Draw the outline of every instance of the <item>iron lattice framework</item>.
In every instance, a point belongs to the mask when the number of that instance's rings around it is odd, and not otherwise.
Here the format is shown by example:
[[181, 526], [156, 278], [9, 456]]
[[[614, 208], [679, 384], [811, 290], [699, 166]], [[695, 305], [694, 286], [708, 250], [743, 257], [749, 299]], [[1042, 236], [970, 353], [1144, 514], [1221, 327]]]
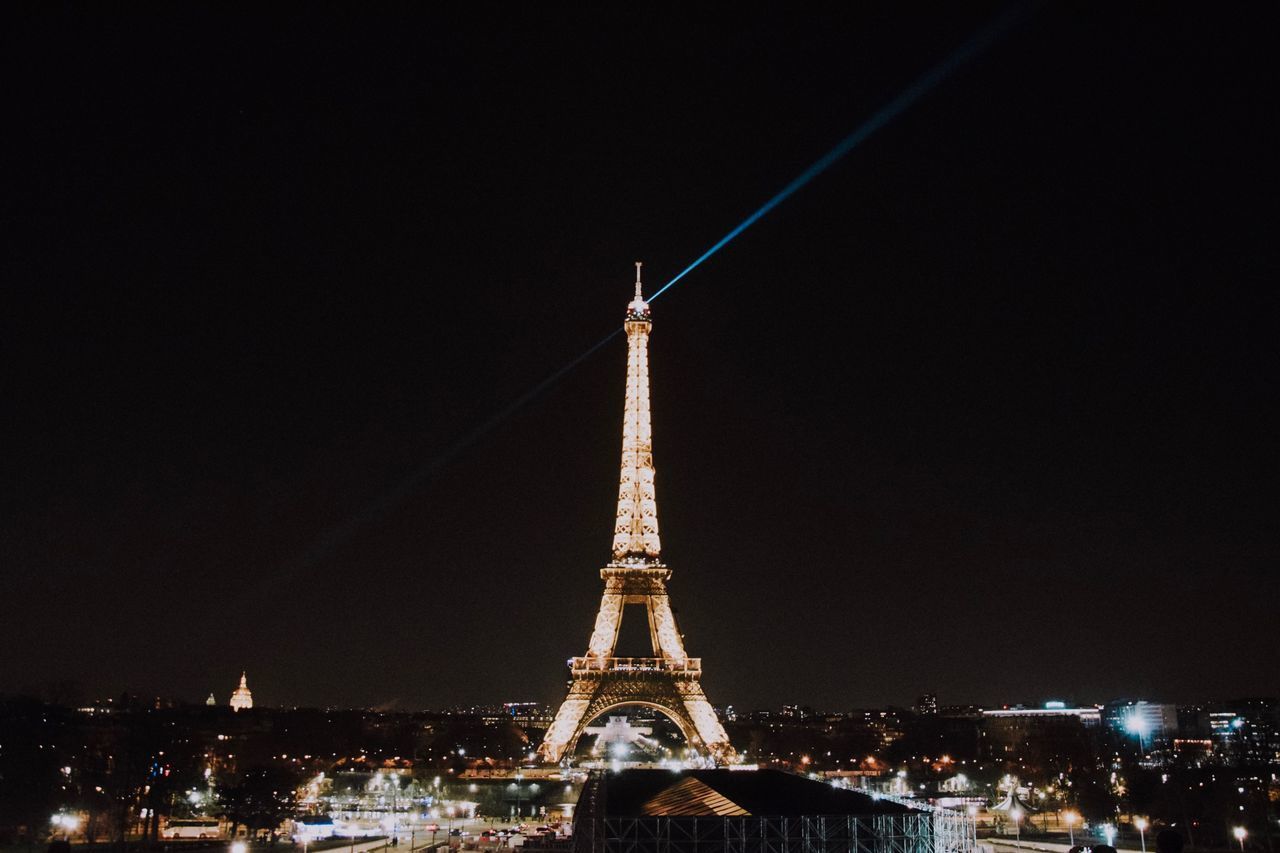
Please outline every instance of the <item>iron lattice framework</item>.
[[[538, 750], [541, 760], [555, 764], [572, 751], [588, 723], [610, 710], [625, 705], [643, 705], [662, 711], [677, 725], [690, 745], [723, 762], [734, 753], [725, 732], [701, 687], [701, 660], [687, 656], [666, 591], [671, 571], [661, 563], [653, 458], [649, 392], [648, 339], [652, 327], [649, 305], [643, 300], [638, 263], [635, 297], [628, 307], [624, 329], [629, 340], [620, 481], [611, 562], [600, 572], [605, 588], [585, 656], [571, 659], [572, 684]], [[615, 657], [615, 649], [625, 606], [644, 605], [647, 614], [653, 658]]]

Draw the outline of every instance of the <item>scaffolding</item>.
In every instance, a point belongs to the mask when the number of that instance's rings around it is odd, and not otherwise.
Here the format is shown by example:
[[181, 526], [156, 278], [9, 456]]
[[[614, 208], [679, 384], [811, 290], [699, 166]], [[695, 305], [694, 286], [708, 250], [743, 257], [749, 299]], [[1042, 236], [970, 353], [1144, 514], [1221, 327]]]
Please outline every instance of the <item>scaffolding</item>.
[[670, 816], [606, 817], [604, 785], [598, 775], [593, 773], [581, 797], [574, 824], [573, 853], [977, 853], [975, 820], [965, 814], [910, 801], [902, 801], [917, 811], [909, 813], [862, 816], [845, 815], [784, 817], [776, 816]]
[[910, 798], [880, 793], [877, 797], [929, 813], [932, 817], [933, 853], [977, 853], [977, 836], [976, 817], [970, 814], [934, 805]]

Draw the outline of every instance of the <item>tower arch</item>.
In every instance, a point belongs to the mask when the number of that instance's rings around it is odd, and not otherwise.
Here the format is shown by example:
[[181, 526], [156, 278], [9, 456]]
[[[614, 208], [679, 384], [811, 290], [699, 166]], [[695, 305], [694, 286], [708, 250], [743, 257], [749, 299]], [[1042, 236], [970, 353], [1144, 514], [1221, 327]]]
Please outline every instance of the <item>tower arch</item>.
[[575, 754], [582, 739], [594, 723], [611, 716], [616, 711], [626, 708], [642, 707], [662, 714], [678, 729], [688, 747], [700, 749], [704, 747], [691, 720], [678, 709], [670, 707], [659, 702], [643, 700], [620, 700], [596, 709], [591, 709], [584, 715], [582, 725], [573, 740], [566, 746], [565, 755]]

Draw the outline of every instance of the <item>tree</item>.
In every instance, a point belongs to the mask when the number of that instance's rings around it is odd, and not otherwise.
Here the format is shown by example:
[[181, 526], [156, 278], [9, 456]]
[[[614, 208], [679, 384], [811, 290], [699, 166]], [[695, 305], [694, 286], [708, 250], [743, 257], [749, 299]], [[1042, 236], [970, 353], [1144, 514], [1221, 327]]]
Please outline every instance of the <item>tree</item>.
[[1077, 807], [1086, 820], [1093, 822], [1103, 822], [1116, 820], [1118, 801], [1108, 772], [1095, 770], [1080, 773], [1076, 778], [1072, 789]]
[[50, 815], [64, 804], [66, 797], [64, 773], [60, 770], [66, 755], [54, 745], [61, 739], [62, 717], [34, 700], [14, 699], [0, 703], [0, 843], [9, 843], [17, 837], [25, 840], [29, 848], [48, 831]]
[[241, 774], [238, 778], [218, 786], [218, 814], [231, 822], [233, 835], [239, 826], [243, 825], [253, 833], [265, 830], [270, 832], [273, 842], [281, 822], [295, 816], [297, 811], [297, 790], [300, 780], [296, 773], [290, 769], [277, 767], [256, 767]]

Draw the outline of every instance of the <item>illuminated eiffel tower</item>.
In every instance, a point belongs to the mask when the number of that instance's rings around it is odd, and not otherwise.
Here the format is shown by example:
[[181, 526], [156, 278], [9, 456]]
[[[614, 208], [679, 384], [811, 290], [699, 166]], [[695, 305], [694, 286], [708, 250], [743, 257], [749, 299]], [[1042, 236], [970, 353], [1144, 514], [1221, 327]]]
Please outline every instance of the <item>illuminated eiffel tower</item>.
[[[611, 562], [600, 571], [605, 587], [586, 655], [570, 659], [572, 683], [538, 751], [543, 762], [554, 763], [571, 754], [588, 723], [623, 705], [643, 705], [663, 712], [679, 727], [689, 745], [720, 763], [731, 759], [734, 753], [724, 729], [701, 688], [701, 659], [687, 657], [665, 586], [672, 573], [661, 561], [652, 453], [647, 346], [651, 327], [650, 310], [641, 293], [640, 266], [638, 262], [635, 299], [628, 305], [625, 326], [629, 344], [620, 483]], [[613, 656], [625, 605], [643, 605], [647, 614], [653, 657], [633, 658]]]

